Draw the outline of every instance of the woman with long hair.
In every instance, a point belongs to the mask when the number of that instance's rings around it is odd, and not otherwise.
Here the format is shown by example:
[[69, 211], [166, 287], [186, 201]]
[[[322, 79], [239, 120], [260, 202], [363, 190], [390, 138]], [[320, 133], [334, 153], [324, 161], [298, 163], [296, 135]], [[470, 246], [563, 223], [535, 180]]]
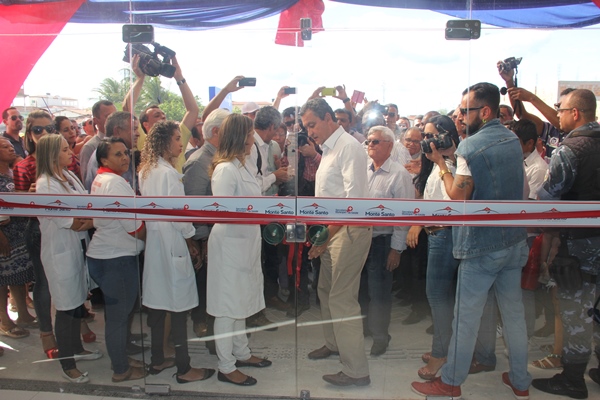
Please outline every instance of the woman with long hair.
[[[420, 233], [424, 228], [428, 235], [428, 258], [426, 280], [426, 293], [431, 309], [434, 331], [431, 353], [425, 353], [422, 360], [428, 364], [418, 370], [418, 374], [422, 379], [431, 380], [435, 378], [439, 370], [446, 361], [448, 348], [452, 333], [452, 327], [455, 284], [454, 278], [459, 262], [453, 256], [452, 252], [453, 244], [451, 226], [412, 226], [407, 236], [407, 245], [413, 248], [417, 246]], [[414, 179], [417, 198], [428, 200], [450, 200], [445, 188], [440, 168], [428, 158], [429, 152], [423, 152], [421, 159], [421, 171]], [[439, 139], [443, 135], [449, 136], [453, 143], [450, 149], [444, 151], [446, 166], [453, 176], [456, 170], [456, 161], [453, 150], [459, 143], [458, 133], [452, 120], [446, 116], [435, 116], [430, 119], [424, 130], [426, 139]]]
[[[219, 359], [219, 367], [218, 380], [243, 386], [256, 385], [256, 379], [241, 372], [237, 367], [267, 367], [271, 365], [271, 361], [253, 356], [248, 347], [248, 341], [245, 331], [245, 319], [265, 308], [263, 289], [263, 277], [260, 258], [261, 250], [260, 225], [217, 224], [212, 227], [208, 242], [207, 312], [215, 317], [214, 328], [216, 348]], [[211, 187], [214, 196], [233, 196], [240, 197], [261, 196], [261, 189], [256, 179], [244, 163], [254, 144], [254, 133], [253, 122], [247, 117], [237, 114], [231, 114], [222, 123], [219, 133], [219, 145], [214, 157]]]
[[[120, 382], [144, 378], [147, 374], [143, 362], [127, 357], [126, 351], [129, 315], [133, 310], [139, 291], [138, 264], [138, 255], [144, 249], [145, 227], [143, 221], [122, 219], [94, 218], [93, 222], [96, 229], [87, 251], [88, 262], [90, 275], [99, 286], [103, 293], [105, 301], [105, 329], [106, 347], [112, 363], [113, 371], [112, 382]], [[121, 176], [129, 170], [131, 162], [128, 149], [123, 139], [115, 137], [102, 139], [96, 151], [96, 157], [99, 167], [91, 188], [91, 195], [120, 196], [134, 197], [135, 193], [131, 185]]]
[[81, 179], [80, 166], [78, 158], [74, 152], [75, 147], [77, 144], [77, 132], [75, 128], [68, 117], [64, 116], [57, 116], [54, 121], [56, 131], [62, 135], [67, 141], [73, 154], [71, 163], [68, 167], [68, 169]]
[[[84, 305], [88, 292], [88, 275], [84, 257], [88, 229], [93, 226], [92, 221], [88, 219], [57, 217], [38, 217], [40, 222], [41, 240], [41, 259], [48, 282], [50, 292], [56, 309], [55, 333], [64, 378], [74, 383], [88, 383], [89, 379], [86, 372], [82, 372], [77, 369], [75, 359], [93, 360], [102, 357], [102, 353], [87, 351], [83, 348], [80, 337], [81, 327], [81, 319], [86, 314]], [[68, 143], [61, 135], [46, 135], [37, 142], [36, 170], [37, 174], [36, 192], [43, 194], [88, 194], [78, 178], [68, 168], [72, 159], [72, 152]]]
[[[40, 336], [43, 350], [48, 358], [58, 358], [58, 349], [53, 330], [51, 311], [51, 298], [47, 280], [40, 257], [41, 245], [41, 235], [39, 227], [39, 220], [35, 217], [31, 217], [28, 221], [25, 231], [27, 249], [33, 266], [35, 284], [33, 288], [33, 303], [37, 318], [39, 322]], [[55, 126], [50, 115], [45, 110], [34, 110], [27, 116], [24, 141], [28, 156], [16, 164], [13, 169], [13, 176], [15, 191], [35, 193], [36, 189], [36, 145], [41, 138], [48, 134], [55, 133]]]
[[[148, 307], [148, 325], [151, 329], [151, 363], [149, 369], [149, 374], [157, 374], [168, 368], [177, 367], [176, 378], [178, 384], [209, 379], [214, 373], [214, 369], [192, 368], [188, 351], [186, 322], [188, 311], [199, 305], [195, 277], [194, 267], [200, 267], [199, 250], [194, 239], [195, 229], [192, 223], [177, 222], [149, 221], [146, 224], [147, 233], [143, 281], [143, 305]], [[142, 196], [185, 196], [182, 176], [175, 167], [179, 156], [184, 149], [178, 124], [173, 121], [160, 121], [153, 126], [146, 137], [139, 169], [140, 188]], [[175, 347], [175, 360], [166, 357], [163, 349], [165, 320], [168, 312], [171, 317], [171, 332]]]

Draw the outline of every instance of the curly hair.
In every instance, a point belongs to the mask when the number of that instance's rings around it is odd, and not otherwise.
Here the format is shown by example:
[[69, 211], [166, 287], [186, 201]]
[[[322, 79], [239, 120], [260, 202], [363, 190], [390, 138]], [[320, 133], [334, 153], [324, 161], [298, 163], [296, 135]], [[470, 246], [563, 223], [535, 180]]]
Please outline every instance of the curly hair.
[[138, 172], [140, 173], [141, 179], [145, 179], [152, 168], [157, 167], [158, 159], [162, 157], [175, 167], [175, 162], [177, 157], [173, 157], [170, 153], [171, 140], [175, 133], [180, 129], [178, 123], [174, 121], [159, 121], [149, 131], [145, 141], [141, 156], [141, 161]]

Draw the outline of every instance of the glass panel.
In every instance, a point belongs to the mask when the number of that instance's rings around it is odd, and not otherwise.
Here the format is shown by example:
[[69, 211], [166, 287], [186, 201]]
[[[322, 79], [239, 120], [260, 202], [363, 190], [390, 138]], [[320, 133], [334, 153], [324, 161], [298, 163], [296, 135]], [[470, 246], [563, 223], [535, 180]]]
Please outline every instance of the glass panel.
[[[520, 388], [546, 373], [522, 368], [538, 359], [537, 367], [557, 367], [559, 351], [555, 290], [561, 296], [558, 317], [574, 307], [564, 281], [549, 291], [529, 269], [521, 273], [527, 249], [502, 243], [496, 252], [469, 256], [480, 248], [526, 237], [522, 229], [504, 227], [499, 216], [507, 212], [545, 213], [581, 210], [581, 204], [565, 209], [561, 203], [513, 203], [521, 189], [520, 150], [528, 170], [530, 158], [541, 152], [537, 165], [547, 164], [565, 132], [574, 128], [566, 119], [586, 112], [559, 95], [567, 87], [598, 89], [598, 54], [587, 51], [598, 27], [566, 30], [498, 28], [483, 24], [479, 40], [451, 41], [444, 39], [446, 23], [456, 17], [424, 10], [406, 10], [326, 2], [322, 32], [314, 16], [312, 38], [299, 47], [273, 44], [286, 41], [286, 29], [277, 31], [279, 15], [225, 28], [198, 31], [158, 28], [164, 23], [187, 29], [206, 15], [161, 13], [154, 25], [155, 40], [167, 48], [145, 45], [161, 55], [144, 55], [145, 77], [139, 94], [125, 95], [140, 79], [124, 60], [121, 24], [67, 24], [55, 39], [34, 50], [50, 37], [42, 32], [13, 32], [16, 22], [0, 33], [5, 39], [34, 38], [34, 42], [8, 44], [5, 52], [31, 73], [4, 80], [26, 82], [13, 103], [22, 116], [33, 118], [36, 109], [50, 109], [67, 141], [72, 132], [60, 116], [73, 117], [85, 132], [102, 129], [109, 112], [92, 117], [92, 105], [102, 99], [113, 101], [116, 110], [131, 109], [138, 120], [128, 117], [114, 131], [125, 138], [125, 147], [151, 148], [146, 132], [163, 117], [182, 122], [183, 153], [190, 157], [181, 182], [174, 178], [168, 190], [158, 186], [150, 168], [142, 194], [99, 206], [95, 197], [73, 200], [73, 207], [91, 208], [129, 207], [141, 212], [105, 239], [121, 238], [87, 262], [91, 272], [105, 271], [119, 247], [136, 266], [124, 288], [114, 294], [121, 306], [131, 303], [138, 280], [145, 296], [134, 304], [128, 329], [124, 308], [85, 302], [95, 317], [87, 316], [87, 326], [64, 312], [54, 319], [61, 292], [70, 293], [74, 284], [57, 285], [57, 276], [48, 276], [51, 290], [45, 289], [39, 272], [53, 268], [34, 261], [25, 280], [36, 273], [32, 296], [40, 328], [28, 323], [24, 291], [18, 284], [10, 291], [21, 299], [21, 312], [2, 313], [2, 378], [18, 389], [90, 392], [98, 387], [68, 385], [52, 349], [57, 347], [48, 332], [77, 322], [86, 349], [105, 354], [95, 363], [77, 359], [78, 370], [89, 372], [90, 383], [108, 385], [123, 398], [142, 390], [152, 394], [180, 389], [192, 393], [273, 397], [383, 399], [415, 397], [410, 382], [442, 375], [445, 382], [460, 386], [471, 373], [497, 371], [470, 377], [463, 389], [475, 398], [492, 398], [509, 368], [507, 338], [511, 337], [512, 370], [510, 382]], [[488, 154], [494, 165], [470, 159], [476, 202], [449, 202], [441, 187], [458, 174], [452, 141], [467, 128], [478, 148], [482, 132], [496, 125], [493, 108], [469, 94], [463, 101], [462, 90], [481, 81], [511, 87], [497, 72], [496, 61], [522, 57], [512, 95], [522, 101], [513, 118], [530, 117], [543, 143], [523, 139], [521, 151], [513, 136], [510, 150]], [[244, 130], [220, 124], [231, 112], [256, 118], [256, 144], [237, 178], [244, 188], [232, 193], [228, 187], [207, 191], [212, 172], [208, 155], [216, 137]], [[569, 267], [564, 251], [579, 258], [585, 307], [576, 311], [589, 311], [594, 301], [593, 277], [584, 258], [595, 259], [595, 232], [586, 232], [575, 240], [552, 241], [553, 232], [545, 232], [544, 261], [548, 247]], [[150, 2], [94, 2], [86, 2], [71, 21], [108, 20], [133, 10], [132, 24], [146, 24]], [[243, 365], [231, 375], [182, 386], [176, 381], [201, 378], [202, 370], [186, 371], [188, 366], [233, 371], [236, 358], [245, 360], [251, 350], [250, 364], [265, 358], [274, 364], [266, 369]], [[152, 367], [146, 379], [118, 381], [129, 377], [113, 324], [127, 332], [125, 354]], [[6, 237], [23, 231], [34, 256], [41, 242], [34, 219], [20, 221], [13, 216], [1, 229]], [[532, 245], [541, 228], [590, 223], [591, 213], [578, 220], [509, 220], [505, 225], [529, 225], [527, 245]], [[421, 155], [423, 133], [439, 147], [447, 147], [441, 170]], [[300, 118], [299, 110], [310, 97], [323, 97], [334, 114], [322, 118], [310, 109]], [[413, 183], [426, 201], [390, 203], [386, 167], [399, 183], [393, 197], [413, 199]], [[591, 349], [591, 320], [587, 318], [574, 345], [569, 336], [562, 345]], [[458, 17], [486, 18], [484, 13], [449, 2], [443, 6]], [[240, 349], [219, 361], [213, 344], [215, 329], [225, 346], [236, 344]], [[145, 250], [125, 232], [138, 229], [142, 219], [149, 235]], [[22, 171], [14, 175], [16, 190], [27, 190], [35, 179]], [[60, 233], [45, 232], [51, 240], [73, 236], [70, 250], [81, 246], [68, 225]], [[338, 123], [354, 137], [339, 132], [349, 154], [330, 143]], [[187, 235], [196, 241], [188, 243], [200, 252], [197, 270], [188, 261]], [[397, 161], [369, 172], [366, 167], [388, 153]], [[228, 212], [214, 213], [210, 221], [196, 219], [193, 228], [187, 219], [225, 210], [236, 212], [239, 219], [226, 220]], [[497, 305], [484, 303], [492, 278], [496, 278]], [[249, 374], [259, 382], [251, 387], [228, 384], [222, 380], [243, 380]], [[457, 106], [456, 117], [436, 117], [426, 124], [426, 111], [449, 113]], [[270, 104], [281, 112], [283, 126], [271, 124]], [[468, 246], [461, 262], [462, 285], [455, 284], [461, 246]], [[180, 71], [169, 69], [170, 48], [176, 52]], [[238, 285], [222, 287], [228, 266]], [[591, 350], [563, 360], [583, 364]], [[255, 86], [237, 87], [241, 76], [256, 79]], [[494, 21], [511, 19], [503, 10], [492, 10]], [[318, 240], [340, 228], [334, 240], [322, 246]], [[305, 223], [307, 241], [294, 241], [287, 231], [299, 236]], [[180, 151], [163, 143], [154, 155]], [[287, 44], [300, 44], [301, 32], [292, 32]], [[30, 334], [12, 328], [8, 318], [23, 324]], [[56, 2], [62, 9], [42, 13], [59, 17], [68, 5]], [[163, 324], [161, 310], [179, 311]], [[381, 128], [368, 132], [374, 125], [392, 126], [392, 138]], [[143, 126], [137, 146], [133, 146], [137, 123]], [[533, 18], [544, 11], [533, 9], [519, 12]], [[96, 235], [107, 233], [108, 225], [98, 222]], [[499, 195], [487, 196], [493, 185], [502, 185]], [[455, 25], [450, 35], [472, 34]], [[104, 281], [105, 292], [114, 293], [115, 283]], [[42, 115], [31, 126], [51, 125]], [[133, 173], [129, 180], [137, 190], [141, 183]], [[452, 322], [455, 311], [459, 318], [452, 340]], [[499, 102], [511, 105], [510, 94], [503, 94]], [[417, 392], [433, 394], [429, 388], [416, 385]], [[4, 125], [21, 122], [10, 114]], [[181, 350], [178, 369], [173, 358], [177, 349]], [[40, 204], [33, 194], [22, 202]], [[169, 138], [174, 128], [155, 133]], [[464, 142], [457, 153], [472, 152]], [[55, 290], [52, 309], [46, 295]], [[264, 209], [265, 216], [244, 224]], [[204, 122], [195, 120], [196, 104]], [[565, 330], [580, 322], [566, 321]], [[512, 129], [528, 130], [522, 122]], [[82, 174], [84, 185], [93, 183]], [[251, 15], [262, 11], [243, 9]], [[500, 109], [501, 119], [510, 112]]]

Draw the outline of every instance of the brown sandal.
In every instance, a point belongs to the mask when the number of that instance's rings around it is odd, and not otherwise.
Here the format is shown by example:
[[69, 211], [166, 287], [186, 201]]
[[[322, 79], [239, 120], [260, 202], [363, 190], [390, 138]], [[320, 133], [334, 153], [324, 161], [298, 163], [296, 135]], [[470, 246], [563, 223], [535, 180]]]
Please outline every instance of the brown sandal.
[[557, 354], [548, 354], [547, 356], [539, 360], [535, 360], [531, 363], [534, 367], [542, 369], [559, 369], [563, 367], [561, 359], [561, 355]]
[[129, 370], [122, 374], [113, 374], [112, 378], [112, 382], [117, 383], [132, 380], [142, 379], [146, 377], [148, 373], [146, 369], [139, 367], [130, 367]]

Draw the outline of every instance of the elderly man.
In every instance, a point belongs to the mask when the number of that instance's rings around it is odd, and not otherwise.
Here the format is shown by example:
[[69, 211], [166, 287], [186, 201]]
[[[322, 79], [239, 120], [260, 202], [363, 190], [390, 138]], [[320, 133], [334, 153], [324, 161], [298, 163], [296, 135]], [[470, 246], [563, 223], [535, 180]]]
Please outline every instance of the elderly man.
[[[572, 265], [571, 279], [579, 274], [579, 285], [571, 285], [558, 281], [557, 295], [565, 334], [564, 338], [562, 362], [563, 372], [548, 379], [535, 379], [532, 383], [535, 388], [544, 392], [584, 400], [588, 395], [584, 374], [592, 352], [594, 323], [588, 310], [594, 305], [600, 269], [598, 261], [600, 257], [600, 228], [561, 228], [560, 239], [568, 250], [568, 256], [576, 258], [576, 265]], [[561, 131], [569, 133], [552, 157], [547, 178], [538, 192], [539, 200], [600, 201], [600, 186], [598, 182], [598, 170], [600, 166], [600, 126], [596, 120], [596, 99], [594, 93], [586, 89], [579, 89], [571, 92], [562, 98], [561, 103], [557, 108]], [[595, 382], [600, 384], [599, 368], [592, 368], [588, 374]], [[557, 257], [565, 255], [559, 250]], [[600, 355], [600, 352], [596, 346], [596, 355]]]
[[[369, 368], [364, 349], [363, 327], [360, 318], [360, 307], [357, 300], [360, 281], [360, 274], [366, 260], [372, 234], [372, 227], [329, 225], [329, 238], [325, 244], [311, 247], [309, 254], [310, 259], [321, 257], [321, 264], [318, 287], [325, 340], [324, 346], [308, 354], [309, 359], [323, 359], [339, 353], [343, 371], [336, 374], [322, 376], [324, 380], [334, 385], [341, 386], [355, 385], [360, 386], [370, 385]], [[367, 169], [367, 156], [362, 146], [338, 125], [333, 111], [324, 99], [310, 99], [301, 109], [300, 115], [309, 135], [324, 150], [316, 178], [315, 197], [352, 198], [368, 198]]]
[[[361, 285], [363, 315], [368, 316], [366, 325], [373, 339], [370, 355], [379, 356], [386, 352], [391, 337], [389, 333], [392, 299], [393, 272], [399, 265], [402, 252], [406, 249], [406, 238], [409, 226], [377, 226], [373, 228], [370, 251], [362, 274]], [[399, 198], [414, 199], [415, 192], [411, 177], [404, 167], [394, 161], [390, 158], [395, 139], [394, 133], [388, 127], [376, 126], [369, 129], [367, 142], [368, 154], [371, 160], [367, 173], [370, 198]]]
[[[445, 396], [455, 398], [461, 397], [461, 385], [466, 379], [470, 369], [481, 318], [491, 288], [494, 289], [504, 324], [504, 333], [510, 354], [509, 363], [510, 371], [502, 374], [502, 382], [519, 399], [528, 399], [531, 376], [527, 371], [527, 336], [521, 287], [521, 271], [527, 260], [526, 232], [524, 228], [504, 227], [458, 226], [453, 229], [453, 256], [460, 260], [453, 330], [446, 363], [441, 370], [441, 376], [427, 383], [413, 382], [412, 389], [422, 396]], [[453, 148], [439, 152], [433, 144], [430, 159], [440, 167], [440, 177], [450, 198], [454, 200], [523, 200], [524, 179], [522, 150], [517, 137], [502, 125], [497, 118], [500, 96], [499, 88], [488, 83], [478, 83], [463, 91], [459, 120], [466, 125], [469, 135], [456, 149], [457, 164], [456, 177], [452, 176], [442, 156], [444, 152], [453, 152]], [[497, 174], [499, 170], [508, 171], [513, 173]]]
[[420, 129], [412, 127], [405, 132], [404, 137], [402, 143], [407, 149], [410, 155], [411, 159], [409, 163], [405, 164], [405, 167], [408, 171], [414, 177], [419, 173], [421, 164], [421, 142], [423, 139], [423, 135]]

